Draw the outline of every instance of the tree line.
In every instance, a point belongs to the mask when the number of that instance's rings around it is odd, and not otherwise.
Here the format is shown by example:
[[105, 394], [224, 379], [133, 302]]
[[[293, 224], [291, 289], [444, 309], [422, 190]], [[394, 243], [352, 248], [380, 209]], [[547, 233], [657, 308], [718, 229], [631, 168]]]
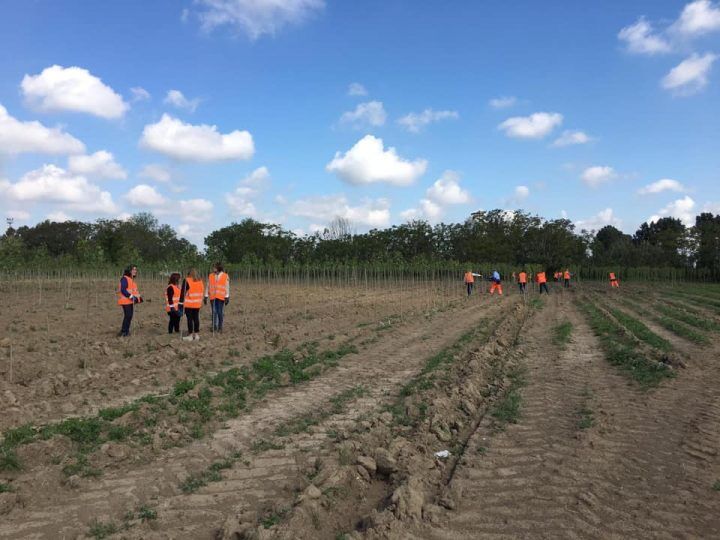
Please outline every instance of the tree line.
[[99, 220], [93, 223], [75, 221], [57, 222], [45, 221], [33, 226], [9, 227], [0, 239], [0, 269], [5, 271], [22, 268], [63, 267], [104, 268], [122, 266], [131, 262], [157, 268], [206, 264], [217, 259], [228, 265], [303, 265], [365, 263], [412, 263], [433, 262], [478, 263], [489, 262], [513, 266], [534, 265], [549, 269], [559, 269], [567, 266], [626, 269], [647, 267], [683, 270], [685, 276], [697, 275], [707, 279], [720, 279], [720, 215], [705, 213], [698, 215], [693, 226], [688, 227], [676, 218], [666, 217], [650, 223], [643, 223], [632, 236], [608, 225], [597, 231], [576, 231], [574, 224], [568, 219], [546, 219], [520, 210], [512, 212], [498, 210], [474, 212], [464, 222], [431, 224], [420, 220], [362, 233], [354, 232], [352, 223], [340, 218], [335, 219], [324, 231], [301, 237], [277, 224], [264, 223], [248, 218], [213, 231], [205, 239], [202, 251], [150, 214], [140, 213], [127, 220]]

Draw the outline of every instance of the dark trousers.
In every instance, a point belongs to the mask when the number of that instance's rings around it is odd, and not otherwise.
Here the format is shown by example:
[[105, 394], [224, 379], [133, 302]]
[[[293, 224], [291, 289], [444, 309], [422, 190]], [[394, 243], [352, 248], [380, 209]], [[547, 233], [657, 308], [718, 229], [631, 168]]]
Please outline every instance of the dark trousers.
[[547, 293], [545, 294], [549, 294], [549, 289], [548, 291], [547, 283], [540, 283], [539, 286], [539, 294], [542, 294], [543, 290]]
[[177, 310], [168, 312], [169, 319], [168, 326], [168, 333], [171, 334], [174, 332], [179, 333], [180, 331], [180, 324], [181, 316]]
[[526, 283], [521, 283], [519, 282], [518, 284], [520, 293], [524, 293], [526, 290]]
[[564, 286], [565, 288], [569, 288], [570, 286], [570, 279], [565, 279], [564, 282]]
[[200, 310], [199, 308], [185, 308], [185, 312], [187, 320], [188, 332], [189, 334], [198, 333], [200, 329], [200, 320], [199, 316]]
[[133, 303], [128, 305], [122, 305], [123, 311], [123, 319], [121, 329], [121, 336], [128, 336], [130, 332], [131, 323], [133, 316], [134, 311], [134, 307]]
[[219, 331], [223, 329], [224, 313], [224, 307], [225, 305], [224, 300], [217, 299], [213, 299], [211, 302], [212, 312], [213, 310], [213, 328], [215, 331]]
[[470, 296], [472, 292], [474, 285], [474, 283], [468, 283], [466, 284], [467, 288], [467, 295]]

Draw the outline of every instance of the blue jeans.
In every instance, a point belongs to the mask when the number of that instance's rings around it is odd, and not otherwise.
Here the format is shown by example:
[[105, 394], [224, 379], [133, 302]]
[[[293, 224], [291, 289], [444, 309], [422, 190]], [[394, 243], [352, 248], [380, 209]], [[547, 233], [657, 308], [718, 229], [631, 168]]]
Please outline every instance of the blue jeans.
[[214, 299], [211, 304], [212, 309], [213, 313], [213, 328], [215, 331], [222, 330], [223, 326], [224, 316], [224, 300]]
[[134, 308], [133, 303], [128, 305], [122, 305], [123, 311], [123, 318], [120, 335], [124, 336], [129, 336], [132, 318], [133, 318]]

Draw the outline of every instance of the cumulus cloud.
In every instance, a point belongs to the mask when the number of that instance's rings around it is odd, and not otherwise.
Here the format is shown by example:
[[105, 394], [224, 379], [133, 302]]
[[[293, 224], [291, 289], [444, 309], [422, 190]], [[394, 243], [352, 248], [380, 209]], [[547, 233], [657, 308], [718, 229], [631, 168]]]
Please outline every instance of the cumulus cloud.
[[394, 146], [384, 150], [383, 140], [370, 135], [366, 135], [344, 154], [337, 152], [331, 162], [327, 164], [326, 170], [335, 174], [345, 181], [356, 185], [376, 183], [387, 183], [399, 186], [406, 186], [411, 184], [426, 172], [427, 161], [423, 159], [417, 159], [413, 161], [405, 160], [399, 157]]
[[32, 216], [29, 212], [22, 210], [11, 210], [6, 212], [5, 213], [5, 217], [11, 219], [15, 221], [26, 221]]
[[155, 124], [145, 125], [140, 142], [141, 146], [179, 160], [196, 161], [200, 162], [250, 159], [254, 153], [254, 145], [252, 136], [249, 132], [236, 130], [226, 134], [220, 133], [215, 125], [194, 125], [186, 123], [167, 114], [163, 114], [162, 118]]
[[28, 104], [35, 109], [52, 112], [57, 111], [81, 112], [91, 114], [102, 118], [111, 119], [122, 117], [130, 107], [120, 95], [87, 70], [79, 67], [71, 67], [65, 68], [57, 64], [44, 69], [39, 75], [25, 75], [21, 84], [21, 90]]
[[187, 99], [182, 92], [178, 90], [173, 89], [168, 91], [164, 101], [165, 104], [171, 105], [177, 108], [185, 109], [194, 113], [200, 103], [200, 98]]
[[606, 208], [595, 215], [585, 220], [579, 220], [575, 222], [575, 225], [579, 230], [596, 231], [608, 225], [613, 226], [620, 229], [622, 225], [622, 220], [615, 215], [612, 208]]
[[662, 179], [647, 185], [637, 191], [639, 194], [643, 195], [660, 193], [666, 191], [684, 192], [686, 189], [681, 182], [673, 179]]
[[528, 187], [523, 185], [516, 186], [516, 187], [514, 191], [514, 196], [516, 200], [520, 201], [525, 199], [530, 196], [530, 191]]
[[679, 18], [672, 26], [672, 31], [685, 36], [699, 36], [714, 31], [720, 30], [720, 5], [714, 3], [709, 0], [697, 0], [687, 4], [684, 8]]
[[375, 199], [363, 199], [360, 205], [352, 206], [344, 194], [333, 195], [316, 196], [299, 199], [289, 204], [288, 213], [292, 215], [304, 218], [329, 222], [338, 217], [346, 219], [355, 224], [371, 227], [387, 227], [390, 222], [390, 205], [388, 200], [383, 198]]
[[581, 178], [584, 183], [590, 187], [597, 187], [616, 178], [617, 174], [612, 167], [606, 166], [591, 166], [593, 167], [586, 168], [581, 175]]
[[281, 29], [287, 25], [298, 24], [321, 11], [325, 4], [324, 0], [195, 0], [202, 8], [198, 15], [203, 29], [210, 31], [218, 27], [227, 25], [243, 32], [252, 40], [256, 40], [264, 34], [274, 35]]
[[349, 85], [347, 92], [348, 96], [364, 96], [368, 95], [368, 91], [361, 83], [354, 82]]
[[444, 110], [436, 111], [432, 109], [426, 109], [419, 113], [410, 113], [402, 117], [397, 122], [408, 131], [414, 133], [419, 133], [429, 124], [443, 120], [450, 119], [457, 119], [459, 116], [456, 111]]
[[382, 102], [376, 101], [371, 101], [364, 103], [358, 104], [354, 110], [343, 113], [340, 118], [340, 123], [351, 125], [358, 129], [368, 125], [371, 126], [380, 126], [384, 125], [387, 116]]
[[127, 173], [122, 166], [115, 161], [113, 154], [104, 150], [102, 150], [90, 155], [84, 155], [70, 156], [68, 160], [68, 168], [70, 172], [95, 178], [110, 179], [127, 179]]
[[166, 198], [161, 194], [152, 186], [145, 184], [139, 184], [131, 189], [125, 196], [125, 199], [133, 206], [149, 208], [160, 207], [164, 206], [167, 202]]
[[424, 198], [419, 201], [418, 207], [405, 210], [400, 213], [402, 218], [407, 221], [418, 220], [422, 219], [432, 222], [438, 221], [443, 214], [444, 209], [438, 203], [426, 198]]
[[254, 217], [258, 215], [258, 211], [253, 200], [258, 195], [260, 190], [268, 186], [270, 179], [270, 174], [268, 168], [264, 166], [256, 169], [240, 181], [238, 187], [231, 193], [225, 195], [226, 202], [232, 214], [236, 216], [245, 216]]
[[470, 193], [459, 185], [460, 177], [457, 172], [450, 170], [446, 170], [438, 180], [437, 180], [426, 190], [425, 197], [420, 200], [417, 207], [404, 210], [400, 215], [404, 220], [425, 219], [432, 221], [436, 221], [442, 216], [447, 206], [453, 205], [468, 204], [471, 200]]
[[62, 211], [50, 212], [47, 216], [46, 216], [48, 220], [52, 222], [61, 223], [69, 221], [72, 219], [69, 215]]
[[506, 120], [497, 127], [505, 132], [506, 136], [515, 138], [536, 139], [543, 138], [549, 134], [557, 127], [562, 124], [563, 118], [563, 114], [555, 113], [538, 112], [526, 117], [513, 117]]
[[150, 93], [142, 87], [132, 87], [130, 90], [132, 94], [132, 102], [135, 102], [149, 100], [151, 97]]
[[687, 195], [681, 199], [678, 199], [670, 203], [648, 219], [649, 222], [654, 222], [664, 217], [671, 217], [679, 219], [687, 226], [691, 226], [694, 222], [695, 218], [695, 214], [694, 209], [696, 205], [695, 201]]
[[678, 94], [683, 95], [688, 95], [693, 94], [703, 89], [707, 84], [708, 74], [718, 56], [712, 53], [707, 53], [701, 56], [694, 52], [692, 55], [670, 70], [670, 72], [663, 78], [661, 83], [663, 88], [674, 91]]
[[213, 210], [214, 206], [212, 202], [201, 198], [195, 198], [197, 199], [181, 200], [176, 203], [173, 203], [173, 206], [177, 205], [177, 211], [183, 216], [183, 220], [190, 223], [203, 223], [209, 221], [213, 216]]
[[85, 145], [79, 140], [59, 128], [49, 128], [36, 121], [22, 122], [11, 116], [4, 107], [0, 104], [0, 154], [40, 153], [45, 154], [76, 154], [85, 152]]
[[512, 106], [517, 102], [517, 98], [512, 96], [508, 96], [506, 97], [502, 97], [494, 98], [489, 101], [489, 105], [493, 108], [497, 109], [508, 108]]
[[240, 184], [244, 186], [248, 186], [255, 189], [266, 188], [270, 180], [270, 172], [266, 166], [262, 166], [254, 170], [240, 181]]
[[617, 37], [625, 43], [629, 52], [637, 54], [647, 54], [651, 55], [661, 53], [666, 53], [671, 51], [671, 46], [669, 42], [662, 37], [654, 33], [652, 26], [645, 18], [641, 17], [635, 24], [622, 28]]
[[93, 213], [112, 214], [118, 211], [110, 193], [89, 182], [85, 177], [71, 173], [54, 165], [45, 165], [40, 168], [27, 173], [16, 183], [6, 182], [0, 183], [0, 195], [10, 201], [29, 204], [36, 203], [56, 204], [62, 208], [87, 213]]
[[577, 131], [565, 130], [552, 144], [553, 147], [563, 147], [573, 145], [584, 144], [589, 143], [592, 139], [587, 134], [582, 131]]
[[143, 167], [138, 174], [139, 177], [151, 180], [162, 183], [168, 183], [171, 179], [171, 175], [167, 168], [162, 165], [156, 164], [148, 164]]

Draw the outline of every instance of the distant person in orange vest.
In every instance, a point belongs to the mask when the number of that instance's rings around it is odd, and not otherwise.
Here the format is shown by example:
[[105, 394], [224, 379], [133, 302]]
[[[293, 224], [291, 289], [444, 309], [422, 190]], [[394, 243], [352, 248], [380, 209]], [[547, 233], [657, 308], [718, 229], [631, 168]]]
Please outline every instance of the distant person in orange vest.
[[130, 329], [134, 311], [134, 305], [143, 301], [139, 294], [135, 279], [137, 275], [137, 267], [133, 265], [129, 265], [124, 271], [120, 281], [117, 293], [118, 297], [118, 304], [123, 308], [123, 319], [119, 336], [122, 337], [128, 337], [130, 334]]
[[546, 274], [543, 270], [543, 272], [538, 272], [536, 275], [536, 282], [538, 283], [539, 289], [539, 294], [541, 295], [544, 289], [547, 295], [549, 292], [547, 285], [547, 281]]
[[475, 277], [483, 278], [481, 274], [474, 273], [468, 269], [464, 275], [464, 283], [466, 284], [467, 294], [468, 298], [471, 294], [474, 286]]
[[525, 293], [526, 292], [527, 280], [528, 276], [525, 270], [523, 269], [522, 271], [518, 273], [517, 280], [518, 286], [521, 293]]
[[173, 273], [169, 276], [168, 285], [166, 291], [166, 311], [169, 317], [168, 328], [168, 333], [172, 334], [173, 332], [180, 333], [180, 326], [181, 316], [179, 304], [180, 298], [180, 292], [179, 281], [181, 277], [179, 273]]
[[218, 262], [213, 267], [213, 272], [209, 274], [208, 281], [208, 288], [206, 289], [204, 301], [205, 305], [210, 299], [213, 321], [213, 331], [222, 333], [223, 329], [224, 313], [224, 307], [229, 304], [229, 295], [230, 289], [229, 276], [224, 272], [224, 268], [222, 264]]
[[203, 298], [204, 286], [202, 281], [198, 278], [196, 269], [191, 269], [188, 273], [182, 284], [180, 293], [179, 304], [180, 308], [184, 311], [186, 316], [188, 329], [188, 335], [182, 338], [183, 340], [190, 341], [199, 340], [200, 320], [199, 314], [203, 303]]
[[493, 270], [491, 277], [491, 286], [489, 292], [492, 295], [497, 288], [499, 295], [503, 295], [500, 273], [496, 270]]
[[569, 270], [570, 269], [566, 269], [563, 274], [564, 288], [569, 288], [570, 286], [571, 274]]
[[610, 272], [609, 275], [610, 284], [612, 288], [619, 288], [619, 283], [614, 272]]

